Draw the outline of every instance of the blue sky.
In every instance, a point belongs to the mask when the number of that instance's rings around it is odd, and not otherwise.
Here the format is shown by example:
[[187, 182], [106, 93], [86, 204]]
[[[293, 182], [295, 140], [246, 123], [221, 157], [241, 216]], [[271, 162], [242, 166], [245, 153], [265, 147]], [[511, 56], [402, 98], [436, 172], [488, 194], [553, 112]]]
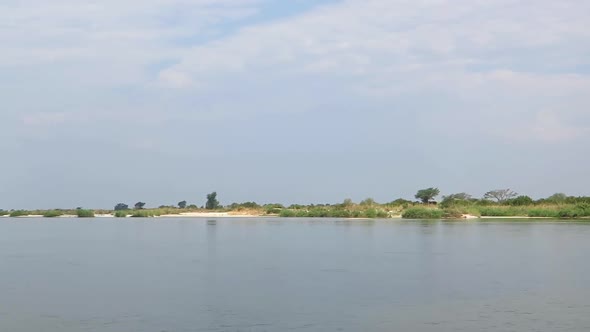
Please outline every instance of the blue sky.
[[478, 197], [490, 189], [507, 188], [539, 198], [561, 191], [574, 195], [590, 195], [587, 169], [590, 159], [590, 31], [587, 20], [590, 3], [581, 0], [417, 1], [392, 0], [290, 1], [266, 0], [139, 0], [120, 1], [28, 0], [0, 2], [0, 155], [0, 208], [110, 207], [119, 202], [146, 201], [148, 205], [173, 204], [181, 200], [202, 204], [205, 194], [217, 189], [222, 203], [248, 200], [289, 203], [338, 202], [349, 197], [357, 201], [370, 196], [383, 203], [400, 197], [411, 198], [418, 189], [437, 185], [444, 194], [466, 191]]

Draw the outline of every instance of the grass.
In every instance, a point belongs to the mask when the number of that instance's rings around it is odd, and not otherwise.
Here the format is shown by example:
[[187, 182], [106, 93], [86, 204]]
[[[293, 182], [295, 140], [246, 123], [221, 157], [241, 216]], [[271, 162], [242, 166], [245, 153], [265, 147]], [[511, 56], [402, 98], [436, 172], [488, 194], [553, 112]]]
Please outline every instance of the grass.
[[42, 213], [42, 216], [46, 218], [52, 218], [59, 217], [63, 215], [63, 213], [62, 211], [54, 210], [47, 210]]
[[21, 210], [14, 210], [16, 211], [12, 211], [9, 215], [11, 217], [18, 217], [25, 216], [29, 215], [29, 211]]
[[117, 218], [126, 218], [128, 214], [128, 211], [124, 210], [119, 210], [114, 212], [114, 216]]
[[416, 206], [417, 207], [412, 207], [405, 210], [402, 214], [402, 218], [407, 219], [440, 219], [445, 216], [445, 212], [441, 209], [435, 208]]
[[281, 209], [278, 213], [280, 217], [303, 218], [367, 218], [371, 219], [380, 218], [387, 218], [389, 215], [388, 211], [378, 208], [370, 207], [372, 208], [354, 209], [347, 209], [328, 207], [315, 207], [308, 209]]
[[95, 217], [95, 214], [93, 210], [78, 209], [76, 212], [77, 217], [80, 218], [91, 218]]

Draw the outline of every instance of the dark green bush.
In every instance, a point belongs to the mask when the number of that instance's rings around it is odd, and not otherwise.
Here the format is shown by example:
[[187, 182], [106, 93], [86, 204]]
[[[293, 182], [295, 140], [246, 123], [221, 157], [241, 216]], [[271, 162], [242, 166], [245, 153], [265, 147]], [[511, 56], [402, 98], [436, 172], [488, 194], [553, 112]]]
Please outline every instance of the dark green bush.
[[279, 216], [282, 217], [295, 217], [297, 216], [295, 211], [287, 209], [284, 209], [280, 211]]
[[9, 216], [12, 217], [17, 217], [26, 216], [30, 214], [30, 212], [29, 211], [21, 210], [17, 210], [10, 212]]
[[120, 210], [119, 211], [115, 211], [114, 216], [118, 218], [126, 218], [128, 213], [126, 212], [128, 211]]
[[444, 211], [439, 209], [434, 208], [420, 207], [412, 207], [405, 210], [402, 214], [402, 218], [409, 219], [440, 219], [444, 217]]
[[91, 218], [95, 217], [95, 214], [93, 210], [77, 209], [76, 212], [78, 218]]
[[58, 217], [63, 215], [64, 214], [60, 211], [54, 210], [49, 210], [42, 213], [43, 217], [48, 218], [53, 218]]
[[531, 217], [536, 218], [534, 217], [541, 218], [545, 217], [558, 218], [559, 216], [559, 211], [552, 209], [537, 208], [533, 208], [528, 211], [528, 217]]
[[367, 209], [364, 213], [365, 217], [370, 218], [376, 218], [377, 216], [377, 210], [375, 209]]

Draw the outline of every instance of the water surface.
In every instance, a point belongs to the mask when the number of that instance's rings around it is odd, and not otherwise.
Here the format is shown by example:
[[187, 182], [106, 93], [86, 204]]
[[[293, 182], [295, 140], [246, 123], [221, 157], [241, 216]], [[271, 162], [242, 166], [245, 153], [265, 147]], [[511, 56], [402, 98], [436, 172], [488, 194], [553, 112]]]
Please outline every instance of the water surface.
[[0, 219], [0, 331], [23, 332], [38, 331], [51, 332], [106, 331], [110, 332], [263, 331], [590, 331], [590, 223], [538, 222], [453, 222], [363, 221], [312, 219], [173, 219], [95, 219]]

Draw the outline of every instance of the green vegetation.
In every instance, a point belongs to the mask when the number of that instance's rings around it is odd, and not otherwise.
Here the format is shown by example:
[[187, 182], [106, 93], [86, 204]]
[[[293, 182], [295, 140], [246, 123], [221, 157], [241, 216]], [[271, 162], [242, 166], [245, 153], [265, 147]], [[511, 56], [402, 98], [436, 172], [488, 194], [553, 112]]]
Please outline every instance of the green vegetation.
[[437, 188], [429, 188], [425, 189], [419, 190], [415, 196], [415, 198], [421, 200], [423, 204], [428, 204], [432, 202], [440, 193], [440, 190]]
[[44, 211], [42, 214], [43, 217], [48, 218], [53, 218], [58, 217], [63, 215], [63, 212], [58, 210], [47, 210], [49, 211]]
[[114, 212], [114, 216], [117, 218], [126, 218], [128, 214], [126, 211], [119, 210]]
[[12, 217], [20, 217], [29, 215], [29, 212], [24, 210], [17, 210], [10, 212], [9, 216]]
[[114, 208], [115, 211], [120, 211], [129, 210], [129, 206], [126, 204], [122, 203], [118, 203]]
[[432, 208], [420, 206], [415, 206], [417, 207], [412, 207], [405, 210], [402, 214], [402, 218], [407, 219], [441, 219], [444, 215], [444, 211], [440, 209], [436, 208]]
[[208, 210], [214, 210], [219, 208], [220, 206], [220, 204], [218, 200], [217, 199], [217, 194], [216, 192], [212, 192], [206, 196], [207, 198], [206, 204], [205, 207]]
[[91, 218], [98, 214], [110, 214], [120, 218], [130, 217], [139, 218], [146, 218], [194, 212], [211, 211], [251, 216], [274, 216], [294, 218], [395, 218], [400, 216], [406, 219], [454, 219], [478, 217], [517, 217], [567, 219], [590, 218], [590, 196], [578, 197], [557, 193], [545, 198], [535, 200], [527, 195], [520, 195], [509, 189], [500, 189], [487, 192], [481, 200], [463, 192], [445, 195], [439, 203], [434, 200], [440, 193], [439, 188], [427, 188], [417, 192], [415, 196], [420, 201], [412, 201], [400, 198], [387, 203], [379, 203], [372, 198], [367, 198], [357, 203], [348, 198], [337, 204], [293, 204], [287, 207], [282, 204], [276, 203], [261, 205], [255, 202], [233, 203], [224, 207], [218, 201], [216, 192], [208, 193], [206, 205], [202, 208], [183, 200], [175, 205], [161, 205], [157, 208], [146, 208], [146, 203], [140, 201], [134, 205], [135, 209], [130, 209], [126, 203], [118, 203], [113, 210], [90, 210], [79, 207], [75, 209], [28, 210], [0, 210], [0, 216], [18, 217], [27, 216], [41, 216], [49, 218], [64, 216], [77, 216], [81, 218]]
[[95, 214], [93, 210], [79, 209], [77, 209], [76, 212], [77, 217], [80, 218], [91, 218], [95, 217]]

